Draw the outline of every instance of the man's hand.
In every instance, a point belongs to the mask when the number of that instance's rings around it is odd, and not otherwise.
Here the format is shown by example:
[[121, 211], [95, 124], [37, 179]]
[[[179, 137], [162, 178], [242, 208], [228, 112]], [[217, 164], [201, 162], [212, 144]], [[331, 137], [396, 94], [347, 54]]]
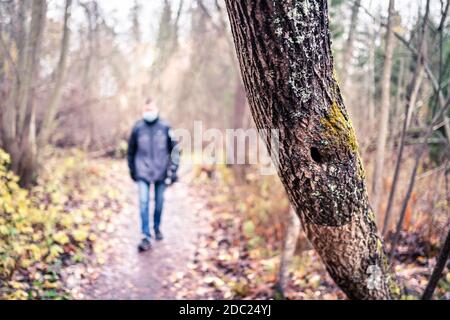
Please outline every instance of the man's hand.
[[167, 174], [167, 178], [165, 180], [165, 184], [168, 186], [172, 185], [178, 181], [178, 178], [176, 174], [171, 171], [170, 170]]

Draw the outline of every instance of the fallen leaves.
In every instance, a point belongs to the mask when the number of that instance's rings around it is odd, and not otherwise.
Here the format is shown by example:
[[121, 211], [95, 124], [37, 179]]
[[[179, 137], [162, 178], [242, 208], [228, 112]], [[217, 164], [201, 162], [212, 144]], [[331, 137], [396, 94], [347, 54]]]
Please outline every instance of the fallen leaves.
[[[90, 162], [81, 151], [73, 151], [48, 160], [36, 186], [29, 191], [20, 188], [17, 177], [9, 170], [10, 157], [0, 149], [0, 284], [0, 299], [63, 299], [71, 297], [65, 281], [71, 276], [63, 271], [67, 266], [79, 264], [91, 253], [97, 238], [97, 223], [105, 224], [112, 215], [112, 208], [118, 210], [117, 199], [109, 197], [118, 193], [103, 185], [103, 181], [98, 179], [100, 172], [108, 172], [109, 168], [105, 165], [95, 163], [99, 172], [95, 178], [88, 176], [83, 173]], [[103, 257], [99, 257], [96, 262], [100, 264], [105, 263]], [[102, 214], [102, 210], [110, 211], [106, 214]]]

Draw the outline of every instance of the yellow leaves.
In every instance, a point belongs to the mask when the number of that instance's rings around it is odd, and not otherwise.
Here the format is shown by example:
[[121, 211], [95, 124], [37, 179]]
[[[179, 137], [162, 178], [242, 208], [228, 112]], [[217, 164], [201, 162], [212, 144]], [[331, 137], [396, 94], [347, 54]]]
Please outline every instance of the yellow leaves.
[[69, 157], [64, 160], [63, 164], [67, 170], [68, 169], [73, 168], [76, 164], [76, 159], [73, 157]]
[[17, 191], [20, 189], [20, 188], [17, 183], [13, 181], [9, 181], [8, 183], [7, 181], [7, 186], [12, 192]]
[[56, 298], [65, 296], [59, 278], [59, 269], [54, 272], [53, 267], [62, 263], [74, 264], [84, 260], [87, 248], [93, 248], [86, 243], [95, 243], [93, 249], [97, 256], [95, 261], [100, 264], [106, 261], [103, 253], [105, 248], [97, 244], [97, 236], [94, 231], [107, 228], [105, 221], [113, 215], [116, 210], [110, 206], [114, 196], [119, 194], [114, 187], [104, 187], [97, 178], [107, 172], [107, 166], [95, 164], [99, 174], [96, 179], [86, 174], [85, 169], [88, 163], [83, 154], [74, 152], [70, 157], [62, 159], [57, 157], [49, 158], [38, 179], [38, 185], [27, 191], [21, 188], [18, 183], [19, 179], [8, 169], [9, 156], [0, 149], [0, 283], [6, 283], [0, 290], [0, 299]]
[[14, 254], [19, 256], [23, 255], [26, 251], [26, 249], [19, 243], [12, 243], [11, 248], [12, 246], [12, 251]]
[[5, 167], [10, 164], [11, 160], [10, 155], [1, 149], [0, 150], [0, 166], [4, 166]]
[[26, 269], [33, 265], [33, 260], [29, 259], [22, 259], [20, 262], [20, 266], [25, 269]]
[[77, 241], [79, 242], [83, 242], [87, 240], [88, 236], [89, 236], [87, 231], [82, 229], [76, 229], [72, 234], [73, 238]]
[[9, 276], [16, 265], [16, 260], [11, 257], [7, 256], [0, 259], [0, 275], [7, 276]]
[[31, 244], [28, 248], [28, 250], [32, 259], [33, 259], [36, 261], [38, 261], [42, 259], [43, 253], [40, 248], [36, 245], [35, 244]]
[[56, 258], [61, 254], [64, 253], [64, 249], [59, 245], [53, 245], [50, 247], [50, 251], [49, 254], [47, 258], [47, 261], [51, 262], [52, 261]]
[[72, 213], [73, 217], [73, 221], [77, 224], [83, 224], [84, 220], [84, 216], [83, 216], [82, 212], [78, 211], [75, 211]]
[[33, 241], [38, 242], [36, 241], [40, 241], [43, 237], [42, 231], [41, 233], [40, 231], [35, 233], [32, 236]]
[[60, 231], [53, 235], [53, 240], [61, 245], [65, 245], [69, 243], [70, 241], [70, 240], [67, 234], [63, 231]]
[[101, 256], [97, 258], [97, 263], [100, 265], [104, 265], [106, 263], [106, 259], [102, 256]]
[[52, 204], [56, 205], [65, 203], [67, 201], [67, 197], [59, 190], [58, 190], [51, 193], [51, 200]]
[[51, 282], [47, 280], [43, 283], [43, 287], [47, 289], [56, 289], [61, 287], [61, 283], [59, 282]]
[[7, 202], [5, 202], [1, 201], [4, 203], [0, 203], [0, 204], [3, 208], [4, 212], [10, 214], [14, 212], [14, 208], [11, 203]]
[[11, 281], [9, 284], [12, 288], [17, 289], [24, 289], [26, 288], [25, 284], [24, 284], [20, 282], [15, 281]]
[[28, 293], [26, 291], [22, 290], [14, 290], [13, 293], [7, 296], [7, 300], [27, 300], [28, 298]]
[[85, 211], [82, 211], [83, 216], [88, 220], [90, 220], [94, 219], [95, 215], [92, 211], [88, 210], [83, 210]]
[[106, 248], [104, 244], [100, 243], [96, 243], [93, 248], [94, 253], [98, 255], [104, 252]]
[[34, 228], [33, 230], [32, 226], [26, 219], [23, 215], [17, 215], [16, 219], [15, 220], [13, 216], [13, 221], [18, 221], [16, 222], [15, 222], [14, 226], [17, 231], [18, 232], [22, 234], [29, 235], [30, 235], [34, 233]]
[[101, 231], [105, 231], [107, 228], [107, 226], [105, 222], [100, 222], [97, 227], [98, 227], [98, 230]]
[[2, 224], [1, 226], [0, 224], [0, 236], [3, 236], [1, 235], [5, 236], [9, 234], [9, 229], [6, 225]]
[[65, 228], [67, 229], [71, 229], [72, 228], [74, 224], [74, 220], [72, 216], [70, 215], [65, 215], [60, 221], [61, 225]]

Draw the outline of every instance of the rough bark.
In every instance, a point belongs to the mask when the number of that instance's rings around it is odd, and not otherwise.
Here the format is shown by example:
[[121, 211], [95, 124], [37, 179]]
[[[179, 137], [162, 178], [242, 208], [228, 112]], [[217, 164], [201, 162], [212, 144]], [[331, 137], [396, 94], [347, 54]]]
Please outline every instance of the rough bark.
[[364, 169], [360, 158], [354, 130], [345, 108], [338, 84], [334, 76], [334, 69], [330, 41], [327, 1], [323, 0], [312, 1], [226, 0], [227, 6], [248, 99], [256, 125], [261, 130], [279, 130], [279, 146], [274, 145], [269, 134], [264, 134], [269, 151], [274, 155], [276, 165], [291, 202], [298, 215], [309, 239], [320, 256], [331, 276], [350, 299], [392, 299], [400, 292], [395, 280], [389, 271], [382, 241], [378, 234], [374, 214], [370, 207], [366, 189]]
[[381, 82], [381, 100], [379, 124], [378, 129], [377, 150], [375, 158], [375, 163], [372, 181], [372, 204], [375, 211], [379, 210], [380, 201], [383, 184], [385, 153], [388, 132], [391, 86], [391, 78], [392, 72], [393, 56], [395, 41], [393, 30], [394, 25], [395, 4], [395, 0], [390, 0], [389, 5], [389, 11], [386, 35], [385, 57]]

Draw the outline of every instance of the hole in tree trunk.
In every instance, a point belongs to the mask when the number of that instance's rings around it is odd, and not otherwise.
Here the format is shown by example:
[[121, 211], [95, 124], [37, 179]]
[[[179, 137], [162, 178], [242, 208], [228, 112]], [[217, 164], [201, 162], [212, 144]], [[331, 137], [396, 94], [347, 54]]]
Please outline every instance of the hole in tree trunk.
[[312, 147], [311, 150], [311, 158], [318, 164], [322, 164], [323, 162], [323, 158], [319, 151], [316, 147]]

